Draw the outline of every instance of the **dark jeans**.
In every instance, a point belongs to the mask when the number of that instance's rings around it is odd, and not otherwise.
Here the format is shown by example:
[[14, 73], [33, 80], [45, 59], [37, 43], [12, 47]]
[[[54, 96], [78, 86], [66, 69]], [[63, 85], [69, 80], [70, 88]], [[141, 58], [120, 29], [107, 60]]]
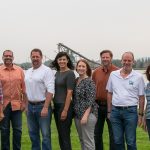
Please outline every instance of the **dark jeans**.
[[146, 119], [147, 131], [148, 129], [149, 141], [150, 139], [150, 119]]
[[10, 150], [10, 122], [11, 122], [13, 134], [12, 138], [13, 140], [13, 150], [21, 150], [21, 143], [22, 127], [22, 112], [20, 110], [14, 111], [13, 112], [10, 104], [8, 104], [4, 111], [4, 114], [5, 116], [1, 123], [2, 127], [1, 132], [1, 150]]
[[54, 116], [58, 132], [59, 141], [60, 147], [61, 150], [72, 150], [71, 141], [70, 135], [71, 131], [71, 129], [70, 131], [72, 123], [73, 111], [72, 104], [71, 104], [69, 109], [68, 112], [66, 120], [62, 121], [60, 120], [62, 109], [63, 111], [64, 105], [65, 104], [60, 104], [60, 103], [58, 104], [54, 103]]
[[127, 150], [137, 150], [136, 143], [136, 131], [138, 119], [137, 111], [137, 107], [135, 106], [133, 106], [126, 108], [112, 106], [112, 110], [110, 118], [114, 135], [115, 149], [116, 150], [125, 150], [125, 146], [124, 141], [126, 141], [127, 146]]
[[0, 150], [1, 148], [1, 133], [2, 121], [0, 121]]
[[44, 105], [44, 102], [43, 104], [33, 105], [29, 103], [28, 106], [27, 118], [28, 124], [29, 133], [32, 144], [32, 150], [41, 150], [40, 133], [41, 130], [42, 140], [42, 150], [52, 150], [51, 145], [51, 128], [50, 128], [52, 112], [51, 114], [51, 107], [48, 108], [48, 116], [44, 117], [41, 117], [41, 111]]
[[95, 128], [94, 139], [95, 137], [95, 149], [98, 150], [102, 150], [104, 149], [103, 142], [103, 132], [105, 120], [106, 120], [108, 126], [109, 136], [109, 141], [110, 145], [109, 143], [110, 147], [109, 145], [110, 149], [109, 147], [110, 150], [115, 150], [114, 146], [113, 135], [112, 129], [111, 125], [110, 120], [107, 119], [107, 104], [100, 104], [100, 103], [98, 100], [97, 103], [99, 105], [98, 112], [98, 118]]

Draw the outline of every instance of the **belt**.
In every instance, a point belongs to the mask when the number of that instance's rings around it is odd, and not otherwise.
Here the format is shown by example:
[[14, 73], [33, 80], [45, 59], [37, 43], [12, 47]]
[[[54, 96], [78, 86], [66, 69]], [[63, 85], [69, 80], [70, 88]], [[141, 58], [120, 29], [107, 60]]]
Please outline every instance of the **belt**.
[[136, 105], [134, 106], [114, 106], [115, 108], [120, 109], [125, 109], [137, 107]]
[[96, 103], [99, 105], [107, 105], [107, 100], [102, 100], [96, 99]]
[[39, 101], [35, 102], [37, 101], [34, 102], [28, 101], [29, 104], [34, 105], [40, 105], [45, 103], [45, 101]]

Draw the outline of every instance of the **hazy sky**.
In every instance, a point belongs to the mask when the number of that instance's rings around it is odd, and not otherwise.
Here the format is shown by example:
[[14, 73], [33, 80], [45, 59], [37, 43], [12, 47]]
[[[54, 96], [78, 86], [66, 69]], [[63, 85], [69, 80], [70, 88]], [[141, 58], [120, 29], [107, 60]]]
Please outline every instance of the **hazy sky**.
[[4, 49], [10, 49], [14, 51], [15, 58], [15, 62], [19, 63], [29, 61], [30, 51], [34, 48], [40, 48], [43, 52], [43, 54], [52, 59], [55, 57], [58, 43], [62, 43], [86, 56], [87, 58], [98, 60], [99, 58], [99, 52], [104, 49], [108, 49], [112, 50], [114, 54], [114, 58], [120, 58], [122, 53], [126, 51], [133, 51], [135, 55], [135, 58], [146, 57], [150, 56], [150, 0], [0, 0], [0, 58]]

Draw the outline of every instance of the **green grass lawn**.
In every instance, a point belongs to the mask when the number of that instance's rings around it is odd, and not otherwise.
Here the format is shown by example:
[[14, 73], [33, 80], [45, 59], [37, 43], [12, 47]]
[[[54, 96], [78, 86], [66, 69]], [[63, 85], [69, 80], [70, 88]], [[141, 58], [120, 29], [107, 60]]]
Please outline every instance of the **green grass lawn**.
[[[149, 142], [147, 133], [146, 133], [140, 128], [138, 128], [137, 131], [137, 142], [138, 150], [150, 150], [150, 142]], [[29, 150], [31, 149], [31, 145], [30, 138], [29, 139], [27, 124], [25, 115], [23, 115], [23, 126], [22, 143], [22, 150]], [[54, 120], [52, 120], [51, 128], [52, 136], [52, 146], [53, 150], [60, 150], [59, 145], [58, 139], [57, 136], [57, 132]], [[80, 150], [80, 145], [78, 137], [74, 124], [74, 121], [73, 123], [71, 133], [71, 137], [73, 150]], [[105, 126], [104, 135], [103, 134], [104, 140], [104, 144], [105, 150], [108, 150], [108, 133], [107, 126]]]

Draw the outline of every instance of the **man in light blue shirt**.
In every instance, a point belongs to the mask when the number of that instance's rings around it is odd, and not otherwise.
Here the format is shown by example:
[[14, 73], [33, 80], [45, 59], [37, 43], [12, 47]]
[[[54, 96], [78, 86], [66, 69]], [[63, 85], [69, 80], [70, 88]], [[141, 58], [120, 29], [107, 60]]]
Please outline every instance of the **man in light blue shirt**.
[[[144, 86], [145, 86], [143, 78], [141, 74], [133, 70], [132, 67], [134, 63], [134, 56], [132, 52], [125, 52], [122, 56], [122, 61], [121, 59], [122, 67], [120, 70], [114, 71], [111, 74], [108, 81], [106, 89], [108, 90], [107, 98], [108, 102], [108, 115], [107, 115], [111, 122], [113, 131], [115, 147], [115, 150], [125, 150], [125, 145], [124, 141], [126, 140], [127, 148], [129, 150], [137, 150], [136, 143], [136, 134], [137, 122], [140, 126], [142, 123], [142, 119], [144, 108], [144, 101], [145, 103], [144, 94]], [[137, 113], [137, 107], [139, 103], [139, 113]]]

